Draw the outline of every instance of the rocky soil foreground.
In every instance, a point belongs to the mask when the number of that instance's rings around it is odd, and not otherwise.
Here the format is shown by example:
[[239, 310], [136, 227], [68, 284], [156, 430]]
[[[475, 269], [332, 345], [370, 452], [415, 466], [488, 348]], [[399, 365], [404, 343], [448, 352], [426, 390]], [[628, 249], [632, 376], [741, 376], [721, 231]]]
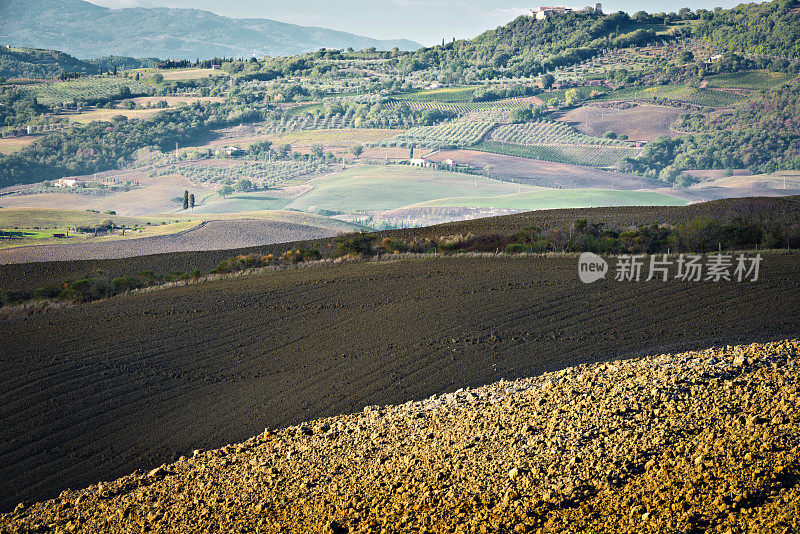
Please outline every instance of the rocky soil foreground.
[[365, 408], [362, 413], [327, 418], [280, 430], [269, 430], [243, 443], [212, 451], [195, 451], [193, 457], [79, 491], [66, 491], [54, 500], [20, 507], [0, 519], [0, 532], [60, 531], [69, 532], [426, 532], [798, 532], [800, 520], [800, 339], [582, 366], [519, 381], [498, 383], [397, 406]]

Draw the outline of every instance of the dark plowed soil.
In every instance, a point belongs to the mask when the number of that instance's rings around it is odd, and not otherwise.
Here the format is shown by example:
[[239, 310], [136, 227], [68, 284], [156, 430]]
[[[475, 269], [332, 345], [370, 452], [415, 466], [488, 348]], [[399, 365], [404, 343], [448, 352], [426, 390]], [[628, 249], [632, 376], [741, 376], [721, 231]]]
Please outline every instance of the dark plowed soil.
[[[530, 225], [546, 228], [567, 225], [578, 219], [587, 219], [591, 222], [603, 222], [609, 227], [623, 229], [631, 226], [658, 223], [679, 224], [697, 217], [711, 217], [724, 221], [756, 214], [763, 219], [781, 224], [793, 224], [800, 220], [800, 197], [756, 198], [729, 199], [700, 203], [682, 207], [626, 207], [543, 210], [511, 215], [456, 222], [421, 228], [386, 231], [379, 233], [409, 239], [417, 237], [432, 237], [456, 234], [510, 234]], [[182, 252], [117, 259], [58, 262], [46, 262], [6, 265], [0, 264], [0, 288], [13, 291], [26, 290], [32, 291], [47, 284], [59, 284], [67, 280], [99, 275], [110, 278], [126, 275], [132, 275], [148, 270], [163, 274], [173, 271], [189, 272], [196, 268], [205, 271], [211, 270], [224, 260], [237, 254], [280, 254], [294, 247], [313, 248], [324, 241], [316, 241], [285, 243], [231, 250], [216, 250], [211, 248], [201, 252]]]
[[0, 324], [0, 345], [3, 351], [0, 373], [0, 474], [4, 486], [0, 508], [8, 511], [19, 501], [51, 498], [67, 487], [77, 488], [171, 460], [194, 449], [216, 447], [248, 438], [264, 429], [361, 409], [364, 405], [397, 403], [506, 378], [526, 377], [572, 365], [636, 353], [640, 355], [721, 343], [791, 337], [800, 333], [800, 256], [767, 256], [758, 283], [620, 283], [609, 281], [586, 286], [577, 281], [576, 258], [447, 258], [375, 263], [346, 263], [270, 273], [125, 296]]

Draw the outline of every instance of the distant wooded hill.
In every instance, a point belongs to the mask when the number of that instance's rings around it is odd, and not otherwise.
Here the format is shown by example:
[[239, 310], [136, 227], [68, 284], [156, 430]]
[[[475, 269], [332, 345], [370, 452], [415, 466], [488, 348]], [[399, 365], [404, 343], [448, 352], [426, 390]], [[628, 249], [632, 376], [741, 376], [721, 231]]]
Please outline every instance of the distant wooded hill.
[[79, 0], [0, 0], [0, 42], [14, 46], [57, 49], [80, 58], [96, 58], [112, 55], [121, 56], [190, 59], [234, 56], [238, 57], [291, 55], [324, 48], [353, 48], [359, 50], [366, 48], [416, 50], [423, 45], [407, 40], [379, 40], [324, 28], [299, 26], [266, 19], [234, 19], [195, 9], [138, 8], [110, 9]]
[[139, 59], [127, 57], [111, 56], [89, 60], [80, 60], [70, 55], [60, 51], [25, 48], [10, 48], [1, 47], [0, 52], [0, 78], [53, 78], [64, 72], [68, 73], [97, 74], [119, 68], [140, 68], [152, 65], [157, 59]]

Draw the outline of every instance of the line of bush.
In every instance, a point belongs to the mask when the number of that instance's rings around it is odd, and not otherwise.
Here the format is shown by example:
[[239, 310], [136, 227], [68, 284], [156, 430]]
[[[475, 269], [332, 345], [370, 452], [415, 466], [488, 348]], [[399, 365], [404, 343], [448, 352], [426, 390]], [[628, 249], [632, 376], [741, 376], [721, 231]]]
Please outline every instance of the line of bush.
[[800, 223], [787, 224], [755, 218], [740, 217], [729, 222], [721, 222], [709, 217], [697, 217], [679, 225], [655, 224], [620, 229], [607, 227], [605, 223], [580, 219], [568, 225], [544, 230], [535, 226], [528, 226], [510, 234], [462, 234], [415, 238], [406, 240], [379, 233], [356, 232], [339, 236], [322, 248], [291, 249], [278, 256], [251, 254], [234, 256], [219, 263], [215, 269], [205, 273], [197, 269], [190, 272], [173, 271], [165, 275], [158, 275], [150, 271], [141, 272], [136, 275], [111, 278], [89, 276], [75, 280], [68, 280], [59, 285], [41, 287], [32, 292], [0, 290], [0, 305], [12, 305], [34, 300], [56, 300], [81, 303], [109, 297], [130, 291], [182, 280], [197, 279], [204, 275], [225, 274], [266, 267], [293, 265], [325, 259], [343, 259], [370, 258], [404, 253], [421, 254], [488, 253], [506, 253], [591, 252], [603, 254], [652, 254], [672, 252], [707, 252], [719, 250], [774, 249], [800, 247]]

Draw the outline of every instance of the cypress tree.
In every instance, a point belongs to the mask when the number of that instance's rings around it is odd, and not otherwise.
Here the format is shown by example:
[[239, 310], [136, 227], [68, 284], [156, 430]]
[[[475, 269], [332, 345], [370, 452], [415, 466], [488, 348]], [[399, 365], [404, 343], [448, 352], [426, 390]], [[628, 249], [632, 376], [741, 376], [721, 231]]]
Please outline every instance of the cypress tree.
[[184, 190], [183, 205], [183, 210], [187, 210], [189, 207], [189, 195], [188, 190]]

